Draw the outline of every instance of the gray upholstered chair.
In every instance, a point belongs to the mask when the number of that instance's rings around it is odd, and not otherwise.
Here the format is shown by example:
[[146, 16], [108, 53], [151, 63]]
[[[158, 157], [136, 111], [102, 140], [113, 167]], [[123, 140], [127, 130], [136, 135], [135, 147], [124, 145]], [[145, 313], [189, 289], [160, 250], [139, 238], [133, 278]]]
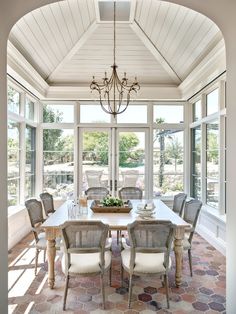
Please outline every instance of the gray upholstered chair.
[[88, 188], [85, 192], [85, 194], [89, 200], [101, 200], [105, 197], [109, 195], [109, 190], [107, 188], [103, 187], [90, 187], [92, 188]]
[[138, 199], [142, 199], [142, 195], [143, 193], [141, 189], [137, 187], [124, 187], [119, 190], [119, 198], [124, 199], [122, 200]]
[[[28, 213], [35, 241], [36, 254], [35, 257], [35, 276], [37, 272], [38, 262], [38, 257], [40, 250], [44, 250], [44, 262], [45, 262], [47, 243], [44, 230], [41, 227], [41, 225], [45, 220], [43, 216], [43, 211], [41, 202], [35, 199], [30, 199], [25, 202], [25, 203]], [[60, 239], [56, 239], [56, 249], [60, 249]]]
[[174, 196], [173, 208], [173, 211], [177, 214], [182, 217], [182, 213], [183, 213], [184, 206], [187, 196], [188, 195], [184, 193], [180, 193]]
[[43, 208], [46, 216], [48, 216], [53, 213], [55, 212], [53, 200], [53, 196], [47, 192], [45, 192], [40, 194], [40, 198], [42, 202]]
[[191, 200], [185, 203], [184, 214], [183, 218], [187, 223], [192, 224], [190, 228], [186, 230], [185, 235], [185, 237], [183, 243], [183, 248], [188, 251], [189, 264], [191, 277], [193, 275], [192, 270], [192, 254], [191, 256], [192, 241], [200, 211], [202, 206], [202, 202], [198, 200]]
[[62, 235], [64, 247], [64, 254], [62, 258], [62, 269], [66, 276], [66, 280], [63, 303], [63, 310], [65, 310], [69, 281], [71, 275], [96, 275], [100, 274], [101, 278], [101, 287], [103, 302], [103, 306], [105, 309], [105, 299], [104, 282], [103, 278], [106, 271], [110, 270], [110, 285], [111, 283], [111, 251], [106, 249], [106, 240], [109, 228], [110, 226], [99, 221], [67, 221], [62, 227]]
[[132, 292], [132, 279], [133, 275], [152, 275], [150, 276], [157, 275], [164, 276], [164, 281], [166, 289], [167, 306], [169, 309], [169, 297], [168, 274], [171, 264], [170, 252], [174, 234], [175, 226], [169, 221], [163, 221], [151, 220], [149, 221], [136, 221], [127, 226], [129, 235], [130, 247], [125, 249], [121, 253], [121, 281], [123, 284], [123, 269], [129, 273], [129, 286], [128, 307], [130, 308]]

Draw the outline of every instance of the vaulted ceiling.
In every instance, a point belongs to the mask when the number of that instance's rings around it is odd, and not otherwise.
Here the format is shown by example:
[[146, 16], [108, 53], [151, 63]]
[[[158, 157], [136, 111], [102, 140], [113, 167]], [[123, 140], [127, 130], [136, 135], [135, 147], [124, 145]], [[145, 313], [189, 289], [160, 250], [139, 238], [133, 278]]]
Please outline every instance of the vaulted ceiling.
[[[49, 85], [88, 86], [94, 74], [97, 79], [104, 77], [104, 71], [108, 72], [113, 62], [113, 24], [110, 19], [113, 8], [108, 1], [92, 0], [68, 0], [51, 4], [31, 12], [18, 21], [10, 33], [9, 41]], [[155, 85], [178, 86], [214, 48], [222, 39], [222, 34], [214, 23], [205, 16], [181, 6], [163, 1], [153, 0], [122, 0], [123, 6], [117, 7], [119, 20], [124, 16], [124, 21], [117, 22], [117, 56], [118, 72], [122, 75], [125, 70], [131, 81], [136, 75], [141, 85]]]

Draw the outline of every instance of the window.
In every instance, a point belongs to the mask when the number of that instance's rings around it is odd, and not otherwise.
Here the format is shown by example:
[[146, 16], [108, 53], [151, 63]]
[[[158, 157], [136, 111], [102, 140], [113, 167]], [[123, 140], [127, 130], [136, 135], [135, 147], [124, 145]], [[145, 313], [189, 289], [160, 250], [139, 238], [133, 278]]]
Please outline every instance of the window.
[[26, 125], [25, 133], [26, 151], [26, 156], [25, 177], [25, 199], [27, 199], [34, 196], [35, 194], [35, 160], [36, 156], [35, 147], [35, 133], [36, 129], [28, 125]]
[[198, 199], [201, 199], [201, 130], [200, 126], [197, 127], [193, 129], [192, 130], [192, 179], [191, 196]]
[[154, 105], [154, 122], [161, 123], [183, 123], [184, 117], [184, 109], [183, 105]]
[[111, 119], [111, 116], [105, 112], [104, 112], [99, 103], [95, 104], [92, 104], [88, 102], [81, 102], [80, 109], [80, 122], [83, 123], [109, 123]]
[[17, 114], [21, 113], [20, 112], [20, 93], [10, 86], [8, 86], [8, 110]]
[[218, 180], [219, 176], [219, 128], [218, 121], [213, 121], [215, 122], [208, 123], [206, 126], [206, 144], [207, 142], [206, 159], [207, 163], [206, 164], [206, 183], [207, 187], [206, 196], [206, 200], [207, 204], [216, 208], [218, 207], [219, 189], [219, 184]]
[[145, 105], [136, 105], [130, 104], [126, 110], [125, 112], [120, 115], [117, 115], [117, 122], [120, 123], [147, 123], [147, 106]]
[[20, 127], [19, 123], [16, 123], [12, 121], [9, 121], [8, 126], [8, 206], [18, 205], [20, 202], [20, 148]]
[[193, 104], [193, 121], [197, 121], [201, 119], [201, 100], [199, 100]]
[[25, 118], [30, 120], [34, 121], [34, 102], [27, 97], [26, 96], [25, 111]]
[[52, 104], [44, 104], [43, 107], [43, 122], [46, 123], [73, 123], [74, 121], [74, 105]]
[[44, 129], [43, 132], [43, 184], [44, 190], [54, 195], [62, 198], [66, 198], [68, 194], [73, 191], [74, 173], [74, 143], [73, 130], [57, 129]]
[[207, 115], [209, 115], [215, 113], [219, 111], [219, 90], [218, 88], [214, 90], [213, 91], [206, 95], [206, 105], [207, 105], [206, 109]]
[[176, 194], [183, 191], [183, 130], [173, 130], [156, 129], [153, 134], [154, 138], [153, 151], [153, 176], [154, 196], [160, 196], [171, 195]]

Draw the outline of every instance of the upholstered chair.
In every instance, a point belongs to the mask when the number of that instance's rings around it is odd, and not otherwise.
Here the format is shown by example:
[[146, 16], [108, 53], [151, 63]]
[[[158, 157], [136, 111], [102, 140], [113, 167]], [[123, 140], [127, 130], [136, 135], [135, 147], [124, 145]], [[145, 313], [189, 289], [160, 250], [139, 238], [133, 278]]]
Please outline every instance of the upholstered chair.
[[87, 195], [87, 199], [92, 200], [101, 200], [105, 197], [109, 195], [109, 190], [104, 187], [90, 187], [92, 188], [88, 188], [85, 192], [86, 197]]
[[40, 198], [43, 206], [44, 211], [46, 216], [48, 216], [53, 213], [55, 212], [53, 198], [53, 196], [47, 192], [45, 192], [40, 194]]
[[184, 206], [187, 196], [188, 195], [184, 193], [180, 193], [174, 196], [173, 208], [173, 211], [181, 217], [182, 217], [182, 213], [183, 213]]
[[164, 282], [166, 290], [167, 306], [169, 309], [169, 296], [168, 275], [171, 265], [170, 253], [174, 234], [175, 226], [169, 221], [148, 220], [150, 221], [137, 221], [127, 225], [130, 243], [130, 247], [125, 249], [121, 252], [121, 281], [123, 284], [123, 270], [129, 273], [129, 285], [128, 306], [130, 309], [132, 292], [132, 279], [134, 275], [142, 276], [147, 275], [153, 276], [155, 275], [164, 276]]
[[101, 275], [101, 288], [103, 304], [103, 308], [105, 308], [104, 274], [108, 271], [110, 271], [110, 285], [111, 283], [111, 251], [106, 249], [106, 241], [109, 228], [110, 226], [99, 221], [67, 221], [62, 227], [62, 235], [64, 250], [64, 254], [62, 258], [62, 269], [65, 274], [66, 278], [63, 302], [63, 310], [65, 310], [70, 276], [82, 275], [86, 276]]
[[138, 199], [140, 200], [142, 199], [142, 195], [143, 193], [141, 189], [137, 187], [124, 187], [119, 190], [119, 198], [123, 199], [124, 200]]

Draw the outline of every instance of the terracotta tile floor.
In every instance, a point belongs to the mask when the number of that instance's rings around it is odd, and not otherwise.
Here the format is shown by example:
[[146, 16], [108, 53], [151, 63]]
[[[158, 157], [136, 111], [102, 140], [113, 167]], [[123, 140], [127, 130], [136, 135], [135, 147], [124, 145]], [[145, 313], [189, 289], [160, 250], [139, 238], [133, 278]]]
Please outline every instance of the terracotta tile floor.
[[[118, 314], [125, 313], [129, 314], [138, 313], [147, 314], [156, 312], [161, 313], [189, 314], [190, 313], [207, 313], [211, 314], [220, 312], [225, 313], [225, 257], [223, 256], [203, 239], [199, 235], [195, 235], [192, 249], [194, 276], [190, 278], [187, 256], [186, 252], [184, 255], [183, 274], [183, 282], [181, 288], [176, 288], [174, 284], [174, 264], [169, 276], [170, 287], [170, 310], [167, 310], [166, 305], [165, 291], [162, 287], [159, 277], [136, 277], [134, 281], [132, 310], [127, 310], [127, 288], [120, 288], [120, 253], [119, 249], [116, 245], [116, 240], [114, 237], [112, 246], [113, 248], [112, 287], [108, 287], [108, 277], [106, 277], [106, 311], [103, 311], [101, 305], [100, 284], [99, 277], [78, 277], [71, 279], [69, 289], [67, 301], [67, 313], [79, 313], [83, 314], [90, 313], [111, 313]], [[43, 254], [40, 252], [39, 261], [39, 266], [37, 276], [34, 276], [34, 257], [35, 251], [33, 247], [33, 239], [31, 235], [28, 235], [9, 252], [9, 313], [31, 313], [35, 314], [40, 313], [64, 313], [62, 310], [62, 299], [64, 288], [64, 276], [61, 271], [60, 260], [60, 253], [57, 254], [56, 263], [56, 282], [55, 289], [51, 290], [47, 287], [47, 262], [43, 264]], [[172, 259], [174, 263], [174, 257], [172, 253]]]

